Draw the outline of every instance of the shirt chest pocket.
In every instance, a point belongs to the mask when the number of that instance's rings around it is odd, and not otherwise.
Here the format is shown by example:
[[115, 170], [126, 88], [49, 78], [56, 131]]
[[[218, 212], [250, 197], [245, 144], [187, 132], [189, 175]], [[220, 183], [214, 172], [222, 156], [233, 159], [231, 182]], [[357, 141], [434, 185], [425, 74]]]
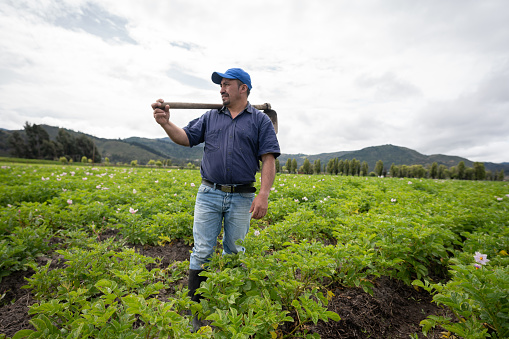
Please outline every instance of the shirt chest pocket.
[[205, 138], [205, 150], [210, 152], [219, 150], [220, 148], [220, 138], [221, 130], [219, 129], [220, 130], [209, 131], [206, 133]]

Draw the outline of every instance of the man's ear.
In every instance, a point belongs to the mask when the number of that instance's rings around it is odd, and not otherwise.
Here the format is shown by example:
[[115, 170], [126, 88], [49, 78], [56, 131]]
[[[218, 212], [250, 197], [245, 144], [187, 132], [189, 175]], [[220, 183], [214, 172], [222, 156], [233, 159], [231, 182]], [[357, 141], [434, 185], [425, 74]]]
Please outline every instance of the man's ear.
[[248, 88], [246, 84], [241, 83], [240, 90], [241, 93], [247, 92]]

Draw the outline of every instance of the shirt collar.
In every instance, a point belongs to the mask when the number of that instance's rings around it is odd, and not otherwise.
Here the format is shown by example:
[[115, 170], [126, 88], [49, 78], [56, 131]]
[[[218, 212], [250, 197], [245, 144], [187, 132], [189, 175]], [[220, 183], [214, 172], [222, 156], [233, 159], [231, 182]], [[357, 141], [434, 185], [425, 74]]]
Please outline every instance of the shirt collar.
[[[248, 102], [246, 108], [240, 113], [246, 112], [250, 113], [254, 113], [254, 107]], [[222, 106], [222, 108], [217, 112], [221, 113], [226, 114], [227, 108], [226, 106]]]

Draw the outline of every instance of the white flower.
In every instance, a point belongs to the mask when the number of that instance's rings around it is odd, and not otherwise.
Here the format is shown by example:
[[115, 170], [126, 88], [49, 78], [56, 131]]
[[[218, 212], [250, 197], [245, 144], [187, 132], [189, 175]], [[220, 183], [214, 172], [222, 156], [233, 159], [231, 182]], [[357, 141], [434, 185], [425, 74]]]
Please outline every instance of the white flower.
[[303, 197], [302, 200], [307, 201], [308, 201], [308, 198], [307, 197]]
[[487, 255], [479, 252], [475, 252], [474, 258], [476, 262], [482, 265], [484, 265], [488, 262], [491, 261], [487, 259]]
[[255, 236], [259, 236], [260, 234], [261, 233], [257, 230], [255, 230], [254, 233]]
[[155, 183], [158, 183], [160, 181], [156, 180], [155, 179]]
[[133, 189], [133, 194], [136, 194], [137, 193], [136, 189]]
[[391, 198], [391, 202], [394, 203], [397, 201], [395, 198]]
[[409, 180], [408, 184], [412, 184], [411, 180], [410, 182]]
[[85, 181], [88, 179], [85, 177], [81, 178]]
[[193, 183], [190, 184], [191, 187], [195, 187], [195, 184]]
[[71, 199], [68, 199], [67, 202], [70, 206], [73, 202]]
[[129, 211], [131, 214], [135, 214], [138, 210], [137, 208], [136, 210], [131, 207], [130, 207]]

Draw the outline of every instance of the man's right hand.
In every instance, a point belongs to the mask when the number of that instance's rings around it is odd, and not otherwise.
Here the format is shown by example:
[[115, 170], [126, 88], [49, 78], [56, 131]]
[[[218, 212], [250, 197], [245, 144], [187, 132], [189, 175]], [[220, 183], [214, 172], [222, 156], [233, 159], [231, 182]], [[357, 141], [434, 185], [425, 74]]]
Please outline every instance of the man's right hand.
[[163, 125], [165, 125], [169, 123], [170, 114], [169, 111], [169, 105], [167, 105], [163, 107], [162, 105], [165, 101], [163, 99], [159, 99], [155, 101], [157, 102], [151, 104], [152, 107], [154, 111], [153, 112], [154, 118], [158, 124]]

